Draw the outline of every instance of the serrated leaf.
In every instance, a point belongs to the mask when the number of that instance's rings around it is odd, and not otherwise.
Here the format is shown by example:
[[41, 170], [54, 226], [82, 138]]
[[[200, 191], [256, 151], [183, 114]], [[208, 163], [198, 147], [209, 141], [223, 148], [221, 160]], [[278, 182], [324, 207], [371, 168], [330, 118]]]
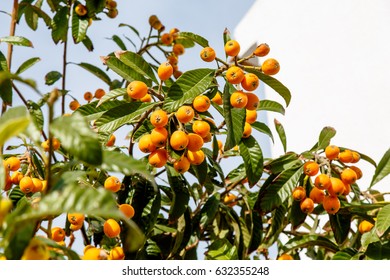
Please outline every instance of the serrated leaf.
[[370, 259], [379, 260], [390, 260], [390, 244], [388, 241], [383, 243], [379, 241], [377, 242], [371, 243], [369, 244], [365, 253]]
[[61, 146], [64, 148], [72, 155], [82, 161], [92, 165], [98, 165], [102, 164], [103, 156], [102, 149], [97, 134], [91, 130], [85, 118], [79, 113], [75, 112], [70, 116], [60, 117], [54, 120], [51, 126], [51, 131], [55, 137], [60, 138]]
[[48, 72], [45, 76], [45, 84], [48, 85], [52, 85], [56, 82], [62, 78], [62, 74], [60, 72], [56, 71], [50, 71], [52, 72]]
[[370, 188], [371, 187], [377, 183], [390, 174], [390, 149], [388, 149], [379, 162], [372, 179], [370, 184]]
[[178, 108], [184, 104], [191, 104], [195, 97], [206, 91], [212, 83], [214, 79], [214, 74], [215, 70], [209, 69], [203, 68], [205, 69], [196, 69], [187, 71], [180, 76], [172, 85], [169, 89], [167, 96], [164, 102], [163, 109], [169, 113], [177, 111]]
[[105, 58], [104, 57], [104, 61], [107, 66], [116, 73], [127, 81], [130, 82], [136, 80], [145, 82], [149, 87], [151, 84], [150, 80], [147, 79], [129, 66], [124, 63], [117, 58], [113, 56], [109, 56]]
[[95, 124], [98, 128], [98, 132], [106, 132], [111, 133], [126, 124], [130, 124], [137, 121], [141, 118], [143, 114], [157, 105], [159, 103], [151, 103], [151, 104], [140, 102], [129, 102], [131, 103], [126, 103], [110, 109], [101, 116], [97, 120]]
[[285, 131], [283, 125], [276, 119], [274, 119], [275, 128], [278, 134], [283, 146], [284, 151], [286, 154], [287, 148], [287, 139]]
[[84, 40], [86, 35], [89, 24], [88, 19], [86, 18], [80, 17], [74, 12], [73, 11], [72, 18], [72, 36], [75, 43], [75, 44], [79, 43]]
[[188, 207], [188, 203], [190, 198], [190, 195], [187, 186], [187, 184], [181, 174], [178, 173], [173, 167], [167, 166], [167, 173], [169, 185], [171, 186], [173, 196], [172, 199], [171, 206], [169, 212], [169, 221], [174, 223], [182, 216]]
[[255, 209], [263, 213], [267, 213], [278, 207], [286, 201], [291, 195], [293, 188], [298, 184], [299, 180], [303, 173], [302, 166], [285, 170], [276, 176], [274, 175], [269, 177], [264, 183], [260, 189], [256, 203]]
[[34, 47], [33, 46], [32, 42], [28, 39], [24, 37], [20, 36], [8, 36], [0, 38], [0, 43], [5, 43], [18, 46], [30, 47]]
[[64, 6], [60, 8], [54, 16], [51, 23], [52, 33], [52, 38], [55, 44], [56, 44], [61, 41], [63, 42], [67, 41], [68, 29], [69, 20], [68, 7]]
[[316, 149], [318, 150], [325, 149], [328, 145], [329, 147], [330, 143], [331, 139], [335, 136], [336, 132], [336, 131], [333, 127], [329, 127], [329, 126], [323, 128], [319, 136], [318, 144], [317, 145]]
[[332, 252], [336, 252], [339, 250], [337, 245], [332, 242], [327, 238], [317, 235], [304, 235], [302, 236], [297, 236], [289, 240], [283, 247], [282, 252], [286, 252], [291, 251], [295, 249], [316, 246], [322, 247]]
[[102, 105], [98, 106], [99, 101], [94, 101], [90, 103], [80, 106], [76, 111], [86, 117], [87, 120], [90, 121], [96, 120], [100, 117], [106, 112], [111, 109], [127, 103], [128, 102], [117, 100], [111, 100], [110, 102], [106, 102]]
[[262, 81], [278, 93], [285, 101], [286, 102], [286, 106], [289, 106], [291, 99], [291, 94], [289, 89], [285, 86], [278, 80], [257, 70], [252, 69], [248, 68], [249, 69], [245, 68], [246, 71], [249, 72], [253, 73], [258, 76], [261, 81]]
[[208, 40], [207, 40], [201, 36], [198, 35], [190, 32], [179, 32], [178, 35], [179, 40], [181, 37], [189, 39], [193, 41], [199, 45], [203, 47], [207, 47], [209, 44]]
[[143, 177], [147, 179], [154, 184], [154, 178], [149, 171], [145, 162], [135, 159], [132, 157], [116, 151], [112, 151], [104, 150], [103, 155], [102, 169], [113, 172], [117, 172], [128, 176], [136, 174], [142, 175]]
[[382, 208], [379, 212], [377, 216], [377, 219], [375, 225], [376, 232], [380, 238], [381, 237], [382, 237], [385, 232], [387, 232], [390, 227], [390, 205], [386, 205], [386, 206]]
[[26, 108], [22, 106], [14, 107], [8, 109], [0, 118], [0, 146], [4, 145], [6, 141], [18, 135], [22, 132], [27, 128], [29, 124], [31, 119]]
[[22, 63], [16, 71], [15, 74], [20, 74], [28, 69], [41, 60], [39, 57], [33, 57], [35, 58], [31, 58]]
[[258, 110], [272, 111], [275, 112], [279, 113], [283, 115], [285, 114], [285, 110], [283, 106], [279, 103], [275, 101], [271, 100], [261, 100], [259, 105]]
[[262, 175], [263, 171], [263, 155], [260, 146], [256, 140], [252, 135], [247, 138], [242, 139], [239, 145], [241, 155], [243, 159], [247, 177], [248, 179], [249, 186], [254, 186], [260, 179]]

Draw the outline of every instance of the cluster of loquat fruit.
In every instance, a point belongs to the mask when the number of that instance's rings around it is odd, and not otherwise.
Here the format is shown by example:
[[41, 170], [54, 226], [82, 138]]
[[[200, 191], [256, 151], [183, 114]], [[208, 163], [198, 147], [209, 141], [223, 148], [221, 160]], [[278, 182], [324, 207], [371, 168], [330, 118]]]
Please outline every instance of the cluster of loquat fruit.
[[[292, 194], [293, 199], [300, 202], [300, 207], [303, 212], [309, 214], [314, 210], [315, 204], [322, 204], [325, 211], [329, 214], [336, 214], [339, 210], [341, 206], [341, 199], [346, 200], [346, 198], [351, 191], [351, 187], [356, 181], [362, 177], [362, 171], [355, 165], [360, 159], [360, 153], [346, 149], [341, 150], [337, 145], [328, 145], [324, 151], [324, 155], [317, 154], [314, 160], [307, 160], [303, 166], [303, 172], [306, 176], [304, 182], [309, 180], [309, 184], [304, 183], [303, 185], [294, 188]], [[314, 183], [310, 180], [314, 177]]]
[[[116, 18], [118, 14], [117, 3], [115, 0], [106, 0], [105, 7], [105, 11], [104, 11], [109, 18]], [[74, 12], [80, 17], [88, 17], [89, 23], [89, 25], [93, 23], [92, 22], [93, 18], [89, 18], [88, 15], [88, 10], [87, 6], [81, 3], [77, 3], [74, 8]]]

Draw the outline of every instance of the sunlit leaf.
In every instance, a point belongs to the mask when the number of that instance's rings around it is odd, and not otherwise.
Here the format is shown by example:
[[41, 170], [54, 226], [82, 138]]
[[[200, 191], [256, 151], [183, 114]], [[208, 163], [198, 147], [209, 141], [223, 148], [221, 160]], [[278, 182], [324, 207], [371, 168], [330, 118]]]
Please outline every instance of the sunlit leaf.
[[64, 6], [60, 8], [54, 16], [52, 20], [51, 26], [52, 30], [52, 38], [53, 40], [56, 44], [61, 41], [63, 42], [67, 41], [68, 27], [68, 22], [69, 18], [68, 11], [68, 7]]
[[238, 255], [237, 248], [233, 245], [226, 239], [217, 239], [209, 245], [205, 254], [206, 255], [206, 259], [211, 260], [238, 260]]
[[17, 46], [33, 47], [33, 46], [32, 42], [28, 39], [24, 37], [20, 36], [8, 36], [0, 38], [0, 43], [5, 43]]
[[8, 109], [0, 118], [0, 146], [4, 145], [6, 141], [18, 135], [22, 132], [27, 128], [29, 124], [31, 119], [26, 108], [22, 106], [14, 107]]
[[45, 84], [48, 85], [52, 85], [56, 82], [62, 78], [62, 74], [60, 72], [56, 71], [51, 71], [45, 75]]
[[104, 82], [109, 85], [111, 82], [111, 80], [109, 76], [104, 71], [97, 67], [91, 64], [83, 62], [76, 64], [89, 72]]
[[275, 101], [271, 100], [261, 100], [259, 105], [258, 110], [262, 110], [275, 112], [279, 113], [283, 115], [285, 114], [285, 110], [283, 106], [279, 103]]

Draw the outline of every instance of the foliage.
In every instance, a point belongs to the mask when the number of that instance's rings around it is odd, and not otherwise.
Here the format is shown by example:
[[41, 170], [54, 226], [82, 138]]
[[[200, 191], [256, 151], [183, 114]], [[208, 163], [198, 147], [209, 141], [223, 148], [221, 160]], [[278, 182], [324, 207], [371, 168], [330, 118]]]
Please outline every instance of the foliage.
[[[204, 259], [270, 259], [270, 250], [275, 249], [278, 256], [287, 254], [298, 260], [305, 255], [313, 259], [389, 259], [390, 207], [385, 195], [374, 189], [376, 184], [390, 173], [390, 149], [377, 164], [368, 156], [348, 148], [332, 145], [331, 141], [337, 131], [331, 127], [324, 127], [312, 147], [300, 152], [287, 152], [287, 137], [282, 124], [275, 118], [274, 125], [285, 152], [276, 158], [265, 158], [255, 134], [263, 133], [275, 140], [270, 127], [256, 118], [258, 112], [267, 111], [284, 114], [292, 97], [287, 87], [264, 69], [260, 62], [269, 53], [258, 55], [259, 48], [248, 56], [219, 54], [209, 62], [205, 61], [207, 67], [181, 72], [178, 65], [186, 49], [194, 47], [210, 48], [208, 40], [200, 35], [172, 28], [169, 32], [155, 15], [149, 17], [150, 33], [144, 38], [136, 28], [125, 23], [119, 26], [129, 28], [131, 34], [123, 38], [114, 34], [111, 39], [122, 49], [101, 57], [102, 65], [94, 65], [84, 62], [75, 63], [83, 71], [93, 74], [107, 85], [107, 89], [99, 89], [67, 104], [70, 90], [64, 81], [68, 63], [65, 51], [64, 69], [48, 72], [45, 78], [47, 86], [63, 80], [62, 88], [53, 88], [51, 92], [42, 94], [33, 80], [22, 76], [25, 70], [35, 65], [42, 58], [30, 57], [14, 71], [10, 68], [13, 47], [33, 47], [33, 41], [13, 33], [0, 35], [0, 46], [11, 45], [6, 54], [4, 48], [0, 49], [0, 91], [3, 107], [0, 123], [1, 158], [4, 164], [0, 166], [0, 255], [7, 259], [49, 258], [54, 259], [115, 259], [113, 252], [119, 247], [124, 252], [118, 258], [135, 259], [196, 259], [204, 252]], [[19, 0], [11, 19], [15, 26], [23, 19], [33, 31], [38, 29], [39, 18], [48, 27], [54, 44], [82, 43], [89, 51], [93, 52], [93, 40], [88, 37], [88, 27], [103, 16], [114, 18], [118, 12], [116, 1]], [[242, 80], [249, 78], [267, 85], [284, 100], [284, 104], [271, 100], [261, 100], [253, 105], [255, 109], [240, 104], [257, 86], [247, 90]], [[370, 185], [364, 189], [357, 184], [361, 170], [356, 166], [361, 159], [371, 163], [376, 169]], [[160, 142], [147, 142], [158, 129], [152, 115], [159, 110], [167, 113], [164, 128], [168, 136]], [[188, 139], [176, 149], [172, 137], [176, 130], [199, 136], [200, 146], [191, 149]], [[339, 192], [317, 181], [320, 173], [340, 180], [344, 188]], [[245, 77], [238, 82], [231, 82], [228, 70], [237, 65]], [[19, 83], [29, 86], [40, 98], [27, 99], [19, 90]], [[178, 111], [185, 106], [192, 108], [194, 114], [189, 121], [181, 121]], [[38, 254], [30, 245], [32, 240], [42, 243], [50, 254]], [[83, 238], [84, 252], [76, 252], [73, 246], [75, 238]], [[127, 143], [118, 143], [114, 137], [122, 130], [127, 130]], [[113, 218], [119, 225], [120, 233], [110, 236], [115, 230], [105, 222]], [[340, 206], [329, 208], [323, 199], [331, 195]], [[65, 234], [61, 239], [53, 229], [60, 220]], [[306, 198], [298, 200], [294, 194], [298, 186], [303, 187]], [[233, 40], [226, 29], [221, 44], [227, 45]], [[204, 96], [207, 108], [203, 111], [198, 103], [198, 96]], [[211, 129], [204, 133], [198, 132], [195, 122]], [[123, 212], [120, 205], [130, 204], [133, 212]], [[142, 96], [131, 95], [145, 84]], [[236, 91], [244, 94], [240, 99], [232, 100]], [[337, 149], [336, 156], [329, 154], [329, 146]], [[20, 106], [11, 106], [19, 98], [24, 104]], [[72, 109], [71, 115], [64, 112], [67, 105]], [[23, 178], [35, 178], [33, 185]], [[225, 169], [232, 161], [234, 165], [230, 171]], [[249, 114], [255, 114], [255, 120], [249, 121]], [[55, 110], [57, 104], [61, 105], [61, 113]], [[323, 194], [316, 197], [313, 190]], [[363, 229], [362, 221], [369, 223]], [[165, 118], [160, 114], [157, 121]]]

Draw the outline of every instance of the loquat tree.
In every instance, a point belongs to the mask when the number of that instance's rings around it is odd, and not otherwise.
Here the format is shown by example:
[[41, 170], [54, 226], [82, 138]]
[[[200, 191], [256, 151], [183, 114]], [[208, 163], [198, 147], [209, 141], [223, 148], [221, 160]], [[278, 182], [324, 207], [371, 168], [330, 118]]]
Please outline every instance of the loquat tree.
[[[225, 53], [217, 53], [205, 37], [173, 27], [168, 31], [156, 14], [149, 17], [150, 32], [144, 38], [134, 26], [123, 23], [119, 27], [128, 27], [132, 33], [123, 40], [118, 34], [113, 37], [120, 50], [101, 56], [101, 65], [79, 62], [80, 72], [91, 73], [107, 84], [106, 88], [93, 88], [79, 96], [71, 96], [65, 80], [68, 62], [65, 54], [62, 71], [51, 71], [45, 76], [47, 86], [61, 80], [62, 87], [43, 94], [31, 78], [24, 78], [24, 71], [37, 63], [40, 58], [28, 58], [15, 72], [11, 66], [13, 47], [32, 47], [32, 41], [16, 34], [17, 25], [23, 18], [32, 30], [37, 30], [40, 18], [49, 29], [54, 44], [69, 45], [68, 31], [75, 44], [82, 44], [93, 53], [93, 40], [88, 37], [88, 27], [102, 17], [115, 18], [118, 14], [118, 4], [112, 0], [79, 1], [71, 0], [15, 0], [11, 17], [11, 31], [9, 35], [0, 34], [0, 94], [2, 101], [2, 114], [0, 120], [0, 191], [0, 255], [2, 259], [92, 259], [96, 260], [141, 259], [167, 260], [172, 259], [300, 259], [305, 256], [312, 259], [390, 259], [390, 207], [386, 194], [374, 189], [375, 185], [390, 173], [390, 149], [378, 163], [366, 155], [331, 141], [337, 132], [331, 127], [325, 127], [307, 150], [298, 152], [286, 151], [286, 137], [282, 124], [275, 120], [275, 136], [268, 124], [258, 121], [258, 112], [269, 111], [283, 114], [291, 99], [291, 92], [274, 76], [280, 71], [280, 63], [270, 56], [270, 46], [264, 43], [252, 50], [250, 55], [241, 57], [240, 44], [225, 30], [220, 41]], [[272, 142], [277, 135], [286, 153], [276, 158], [264, 158], [256, 133], [266, 134]], [[186, 48], [200, 47], [199, 59], [206, 67], [181, 72], [178, 62], [186, 58]], [[376, 170], [369, 185], [359, 187], [358, 183], [364, 173], [359, 167], [360, 160], [368, 161]], [[271, 100], [260, 100], [258, 92], [260, 82], [271, 88], [283, 98], [284, 104]], [[21, 93], [19, 84], [27, 85], [37, 95]], [[81, 238], [85, 247], [79, 252], [74, 246], [76, 238]], [[126, 141], [119, 143], [117, 136], [121, 130], [126, 132]], [[11, 106], [18, 99], [23, 105]]]

